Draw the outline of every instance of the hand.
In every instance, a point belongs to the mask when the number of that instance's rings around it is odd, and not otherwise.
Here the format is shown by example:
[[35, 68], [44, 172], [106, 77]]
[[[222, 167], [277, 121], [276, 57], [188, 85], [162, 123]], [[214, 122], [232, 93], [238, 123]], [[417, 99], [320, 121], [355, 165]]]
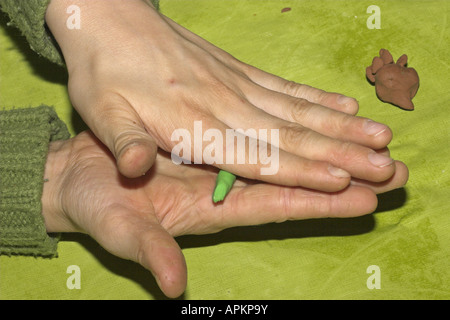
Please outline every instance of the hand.
[[374, 211], [377, 205], [376, 193], [385, 192], [402, 186], [406, 182], [408, 174], [406, 167], [400, 162], [395, 162], [396, 172], [389, 180], [382, 183], [373, 183], [352, 181], [351, 185], [344, 190], [332, 194], [300, 188], [287, 187], [249, 181], [239, 178], [223, 203], [216, 206], [212, 200], [212, 191], [217, 173], [212, 167], [204, 165], [175, 165], [167, 154], [159, 153], [151, 170], [144, 176], [137, 178], [126, 178], [119, 173], [112, 153], [88, 130], [69, 140], [51, 142], [45, 172], [46, 180], [42, 196], [43, 214], [48, 232], [80, 232], [89, 234], [103, 247], [116, 256], [138, 262], [153, 274], [163, 292], [169, 297], [177, 297], [185, 290], [187, 275], [186, 265], [182, 252], [173, 237], [189, 234], [203, 234], [217, 232], [225, 228], [311, 218], [359, 216]]
[[[225, 164], [216, 166], [242, 177], [290, 186], [297, 186], [329, 192], [341, 190], [348, 186], [352, 177], [373, 182], [385, 181], [393, 175], [396, 167], [393, 160], [376, 151], [385, 148], [393, 136], [387, 126], [356, 116], [358, 105], [354, 99], [288, 81], [243, 63], [157, 12], [153, 7], [143, 0], [118, 1], [88, 0], [52, 0], [47, 11], [46, 20], [64, 55], [69, 73], [69, 92], [73, 105], [93, 132], [112, 152], [117, 161], [120, 172], [128, 177], [138, 177], [145, 173], [155, 161], [158, 146], [169, 153], [177, 142], [171, 140], [172, 133], [179, 128], [187, 129], [193, 137], [194, 121], [202, 120], [203, 130], [214, 128], [225, 134], [226, 129], [279, 129], [279, 172], [273, 175], [260, 175], [262, 164]], [[78, 31], [66, 28], [67, 8], [70, 4], [77, 4], [81, 10], [81, 27]]]

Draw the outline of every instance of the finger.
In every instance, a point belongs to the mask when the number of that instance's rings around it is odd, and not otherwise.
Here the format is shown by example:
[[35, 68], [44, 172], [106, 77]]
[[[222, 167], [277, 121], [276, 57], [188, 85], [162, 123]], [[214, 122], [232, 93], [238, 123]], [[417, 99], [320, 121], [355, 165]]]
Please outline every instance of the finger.
[[383, 193], [399, 188], [403, 186], [407, 183], [409, 176], [409, 172], [407, 166], [403, 163], [399, 161], [395, 161], [395, 167], [396, 167], [394, 175], [386, 181], [376, 183], [354, 178], [351, 182], [351, 185], [365, 187], [370, 189], [377, 194]]
[[247, 66], [245, 72], [250, 79], [255, 83], [267, 89], [289, 95], [296, 98], [299, 98], [343, 112], [353, 115], [357, 114], [359, 107], [358, 102], [354, 98], [333, 92], [329, 92], [306, 85], [287, 80], [275, 75], [266, 72], [251, 66]]
[[[278, 138], [277, 145], [280, 150], [280, 154], [291, 154], [308, 161], [326, 162], [337, 168], [344, 170], [354, 177], [375, 182], [383, 181], [391, 177], [395, 169], [392, 159], [376, 152], [372, 149], [352, 142], [344, 141], [332, 138], [300, 125], [273, 116], [254, 106], [249, 103], [229, 103], [228, 113], [222, 113], [215, 115], [231, 125], [246, 130], [253, 130], [256, 132], [270, 128], [270, 138], [268, 133], [267, 141], [273, 144], [271, 138], [273, 130], [278, 133]], [[241, 115], [238, 119], [231, 116], [237, 113]], [[364, 127], [364, 123], [360, 123], [360, 126]], [[382, 142], [378, 147], [384, 146]], [[325, 132], [325, 129], [320, 129]]]
[[114, 255], [137, 262], [150, 271], [154, 277], [160, 288], [166, 296], [173, 298], [177, 297], [183, 293], [186, 287], [187, 277], [187, 269], [184, 257], [180, 248], [174, 239], [159, 223], [152, 213], [153, 209], [147, 209], [148, 213], [145, 213], [145, 208], [140, 212], [121, 206], [115, 206], [114, 208], [110, 208], [102, 222], [102, 230], [93, 236], [98, 242]]
[[291, 152], [308, 159], [319, 161], [327, 161], [332, 165], [346, 171], [353, 177], [376, 182], [383, 181], [391, 177], [395, 170], [394, 161], [393, 159], [383, 154], [361, 145], [354, 143], [333, 139], [310, 130], [296, 125], [288, 125], [280, 128], [280, 147], [286, 151]]
[[[349, 184], [351, 176], [348, 172], [332, 165], [326, 161], [319, 161], [306, 159], [277, 148], [273, 146], [269, 146], [269, 150], [270, 160], [266, 163], [259, 162], [255, 164], [244, 163], [240, 164], [232, 164], [226, 163], [218, 166], [219, 168], [248, 179], [252, 179], [280, 185], [301, 187], [330, 192], [341, 190]], [[267, 152], [263, 150], [262, 154]], [[258, 142], [253, 143], [258, 145]], [[273, 156], [277, 153], [276, 157]]]
[[249, 101], [271, 115], [285, 120], [291, 122], [297, 123], [302, 125], [324, 135], [337, 139], [354, 142], [374, 149], [378, 149], [386, 147], [392, 139], [392, 131], [385, 125], [362, 117], [358, 117], [323, 106], [303, 99], [261, 88], [248, 95]]
[[283, 187], [274, 185], [260, 184], [243, 187], [237, 187], [233, 188], [222, 205], [215, 208], [225, 218], [219, 221], [226, 221], [227, 225], [223, 227], [250, 225], [256, 225], [274, 222], [283, 222], [287, 220], [298, 220], [315, 218], [336, 217], [355, 217], [373, 212], [377, 206], [377, 198], [374, 192], [368, 188], [357, 186], [350, 186], [344, 190], [333, 193], [327, 193], [298, 188]]
[[148, 134], [139, 116], [129, 104], [126, 100], [118, 96], [108, 99], [105, 103], [97, 104], [95, 108], [90, 108], [94, 116], [86, 117], [93, 122], [87, 124], [95, 134], [110, 150], [116, 159], [119, 171], [126, 177], [133, 178], [144, 175], [148, 171], [155, 161], [157, 150], [157, 145], [153, 138]]
[[139, 242], [139, 248], [137, 252], [137, 262], [152, 272], [160, 288], [167, 297], [174, 298], [178, 297], [185, 291], [187, 283], [187, 266], [183, 255], [181, 249], [170, 234], [158, 224], [148, 225], [146, 231], [141, 234], [141, 238]]
[[[326, 191], [336, 191], [344, 188], [350, 183], [350, 176], [347, 172], [332, 166], [326, 161], [318, 161], [300, 157], [292, 153], [278, 148], [275, 139], [269, 136], [269, 145], [266, 141], [267, 134], [262, 139], [257, 132], [233, 130], [222, 122], [209, 118], [205, 118], [200, 122], [196, 122], [190, 130], [180, 131], [180, 136], [185, 135], [180, 142], [172, 147], [172, 159], [179, 163], [187, 159], [196, 163], [206, 163], [246, 178], [284, 185], [303, 187]], [[221, 116], [216, 114], [216, 118], [229, 118], [230, 114]], [[175, 144], [178, 140], [178, 132], [174, 137]], [[194, 133], [194, 138], [186, 133], [190, 131]], [[272, 146], [270, 141], [275, 142]]]
[[376, 150], [377, 153], [383, 155], [387, 157], [391, 157], [389, 148], [388, 147], [384, 147], [386, 148], [383, 148]]

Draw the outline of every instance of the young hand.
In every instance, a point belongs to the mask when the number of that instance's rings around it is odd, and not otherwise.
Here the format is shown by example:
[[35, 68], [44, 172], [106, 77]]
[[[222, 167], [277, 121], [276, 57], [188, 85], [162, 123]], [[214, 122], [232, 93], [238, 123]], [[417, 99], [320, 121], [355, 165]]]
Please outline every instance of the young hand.
[[[356, 116], [358, 105], [354, 99], [288, 81], [243, 63], [159, 13], [146, 0], [121, 0], [52, 0], [47, 10], [46, 21], [62, 50], [69, 72], [69, 92], [72, 103], [92, 131], [112, 152], [117, 161], [120, 172], [128, 177], [139, 177], [154, 164], [158, 146], [169, 153], [177, 142], [171, 140], [172, 133], [179, 128], [187, 129], [193, 137], [194, 121], [202, 121], [204, 131], [210, 128], [219, 129], [225, 138], [227, 129], [279, 129], [279, 171], [273, 175], [261, 175], [262, 164], [215, 164], [220, 168], [242, 177], [289, 186], [297, 186], [331, 192], [344, 189], [350, 183], [351, 177], [373, 182], [387, 181], [393, 175], [396, 167], [393, 160], [376, 151], [385, 148], [393, 136], [387, 126]], [[80, 30], [66, 28], [67, 7], [73, 3], [80, 7]]]

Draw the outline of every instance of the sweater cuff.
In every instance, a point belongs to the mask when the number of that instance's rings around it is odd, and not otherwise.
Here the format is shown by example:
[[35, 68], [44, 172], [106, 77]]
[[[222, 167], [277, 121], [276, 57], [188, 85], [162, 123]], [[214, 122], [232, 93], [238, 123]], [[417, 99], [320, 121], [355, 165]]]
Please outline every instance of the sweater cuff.
[[[65, 64], [63, 55], [56, 41], [49, 30], [45, 22], [45, 15], [47, 7], [51, 0], [0, 0], [1, 9], [9, 15], [10, 21], [8, 25], [16, 26], [26, 38], [31, 48], [42, 56], [55, 63], [61, 66]], [[151, 0], [157, 10], [159, 10], [159, 0]]]
[[57, 247], [57, 236], [50, 236], [46, 231], [44, 218], [41, 213], [42, 209], [41, 201], [43, 188], [45, 166], [50, 142], [55, 140], [68, 139], [70, 135], [65, 125], [58, 117], [54, 109], [47, 106], [41, 106], [36, 108], [17, 109], [6, 111], [0, 109], [0, 238], [0, 254], [14, 254], [44, 256], [55, 256]]
[[50, 0], [0, 0], [1, 9], [9, 15], [11, 21], [7, 24], [15, 26], [20, 29], [22, 33], [26, 38], [31, 48], [39, 54], [51, 61], [60, 65], [64, 65], [64, 60], [58, 45], [48, 29], [45, 22], [45, 13]]

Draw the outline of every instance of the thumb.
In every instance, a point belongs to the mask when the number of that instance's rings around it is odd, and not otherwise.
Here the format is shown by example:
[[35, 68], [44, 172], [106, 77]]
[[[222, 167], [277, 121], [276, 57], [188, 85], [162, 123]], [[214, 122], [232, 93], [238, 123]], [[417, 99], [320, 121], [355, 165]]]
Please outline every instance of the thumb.
[[148, 229], [145, 233], [141, 234], [137, 254], [137, 262], [147, 269], [151, 271], [158, 285], [162, 291], [167, 297], [172, 298], [178, 297], [185, 291], [187, 283], [187, 268], [184, 256], [180, 248], [173, 237], [162, 227], [158, 223], [158, 226], [154, 226]]
[[[94, 234], [94, 238], [107, 250], [116, 256], [133, 261], [138, 263], [151, 272], [160, 288], [165, 295], [170, 298], [175, 298], [181, 295], [186, 288], [187, 280], [187, 268], [183, 253], [174, 238], [161, 225], [154, 214], [141, 212], [120, 205], [110, 208], [108, 214], [103, 221], [101, 230], [97, 230], [97, 234]], [[150, 205], [151, 208], [147, 208], [148, 211], [153, 211], [153, 206]]]
[[95, 114], [92, 118], [94, 123], [88, 125], [95, 134], [109, 149], [115, 157], [120, 173], [129, 178], [135, 178], [143, 175], [151, 168], [155, 161], [157, 153], [157, 145], [155, 141], [146, 130], [141, 119], [132, 106], [123, 97], [117, 97], [111, 102], [103, 106], [96, 108]]
[[138, 127], [132, 128], [125, 128], [126, 126], [124, 126], [123, 132], [117, 133], [113, 136], [113, 141], [112, 151], [116, 159], [119, 171], [125, 176], [129, 178], [135, 178], [144, 175], [153, 165], [155, 161], [157, 153], [157, 147], [156, 143], [150, 135], [143, 129]]

